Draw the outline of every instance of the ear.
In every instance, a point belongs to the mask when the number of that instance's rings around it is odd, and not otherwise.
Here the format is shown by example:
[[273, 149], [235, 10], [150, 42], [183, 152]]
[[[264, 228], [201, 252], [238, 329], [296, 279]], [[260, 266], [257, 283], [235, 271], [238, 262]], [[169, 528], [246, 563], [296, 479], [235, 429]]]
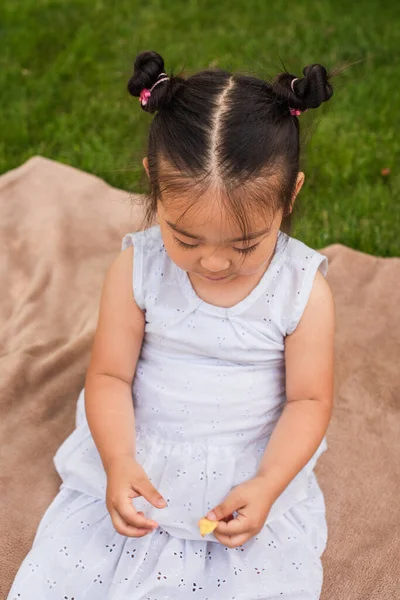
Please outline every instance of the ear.
[[305, 180], [305, 176], [304, 172], [300, 171], [297, 176], [297, 179], [294, 193], [293, 194], [291, 202], [290, 213], [292, 212], [295, 200], [301, 189], [303, 185]]
[[146, 158], [145, 156], [142, 162], [144, 168], [146, 172], [148, 177], [149, 177], [149, 173], [148, 162], [147, 156]]

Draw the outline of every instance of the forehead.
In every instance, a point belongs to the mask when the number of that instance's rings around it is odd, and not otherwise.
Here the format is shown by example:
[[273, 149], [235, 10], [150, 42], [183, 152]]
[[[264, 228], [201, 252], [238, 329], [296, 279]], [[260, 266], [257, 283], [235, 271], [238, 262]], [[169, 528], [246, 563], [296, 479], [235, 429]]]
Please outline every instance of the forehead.
[[178, 200], [162, 202], [162, 215], [165, 220], [181, 231], [187, 233], [196, 238], [221, 242], [244, 239], [254, 237], [258, 233], [264, 233], [274, 225], [276, 218], [272, 210], [257, 210], [253, 207], [234, 206], [228, 197], [209, 190], [196, 199], [187, 199], [183, 197]]
[[174, 222], [192, 233], [196, 230], [211, 235], [216, 239], [246, 238], [255, 232], [273, 227], [278, 223], [279, 228], [283, 213], [279, 192], [280, 186], [280, 172], [266, 168], [253, 176], [245, 175], [232, 177], [227, 185], [218, 177], [214, 177], [209, 173], [200, 174], [183, 171], [161, 156], [159, 160], [158, 181], [159, 185], [158, 202], [169, 215], [168, 220]]

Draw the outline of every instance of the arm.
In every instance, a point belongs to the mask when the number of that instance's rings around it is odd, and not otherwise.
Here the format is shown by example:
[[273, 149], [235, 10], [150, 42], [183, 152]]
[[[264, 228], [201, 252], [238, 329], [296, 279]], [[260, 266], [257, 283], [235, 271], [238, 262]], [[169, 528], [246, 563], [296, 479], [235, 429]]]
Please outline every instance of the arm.
[[110, 461], [121, 455], [135, 456], [135, 426], [132, 396], [132, 383], [144, 335], [144, 316], [134, 300], [132, 288], [133, 248], [129, 247], [118, 255], [109, 268], [103, 286], [100, 302], [98, 323], [92, 347], [91, 356], [85, 382], [85, 405], [88, 424], [106, 472]]
[[[318, 448], [325, 434], [331, 417], [333, 406], [334, 321], [334, 306], [331, 291], [323, 275], [317, 272], [308, 302], [300, 321], [295, 331], [285, 339], [286, 379], [286, 390], [287, 402], [271, 436], [261, 462], [256, 477], [235, 487], [223, 502], [207, 514], [208, 519], [220, 521], [214, 533], [219, 541], [229, 547], [236, 547], [243, 544], [260, 531], [264, 524], [272, 505], [291, 481], [310, 459]], [[233, 519], [229, 519], [235, 510], [239, 515]]]
[[108, 270], [103, 287], [100, 303], [99, 317], [85, 383], [85, 403], [88, 425], [102, 461], [107, 477], [106, 505], [116, 531], [122, 535], [133, 537], [142, 537], [158, 526], [156, 521], [146, 518], [142, 512], [137, 512], [131, 500], [141, 495], [157, 508], [165, 508], [166, 502], [154, 487], [139, 463], [135, 459], [135, 424], [132, 394], [132, 384], [143, 340], [145, 320], [144, 315], [135, 302], [132, 287], [133, 259], [133, 248], [129, 247], [118, 255]]
[[329, 286], [319, 270], [316, 275], [310, 297], [299, 324], [294, 332], [285, 338], [286, 386], [287, 402], [270, 439], [260, 465], [259, 475], [265, 479], [268, 495], [273, 503], [297, 474], [313, 456], [325, 435], [331, 418], [333, 407], [334, 334], [334, 304]]

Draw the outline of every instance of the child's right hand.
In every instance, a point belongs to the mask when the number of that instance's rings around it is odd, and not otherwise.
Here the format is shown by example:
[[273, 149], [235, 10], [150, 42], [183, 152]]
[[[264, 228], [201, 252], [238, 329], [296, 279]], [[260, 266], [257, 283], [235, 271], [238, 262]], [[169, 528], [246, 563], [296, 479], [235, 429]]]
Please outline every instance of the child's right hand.
[[123, 455], [114, 458], [107, 464], [106, 471], [107, 478], [106, 505], [111, 517], [114, 526], [117, 532], [128, 537], [143, 537], [158, 527], [157, 522], [146, 518], [143, 512], [136, 512], [131, 499], [142, 496], [157, 508], [165, 508], [167, 504], [161, 495], [151, 483], [143, 469], [131, 455]]

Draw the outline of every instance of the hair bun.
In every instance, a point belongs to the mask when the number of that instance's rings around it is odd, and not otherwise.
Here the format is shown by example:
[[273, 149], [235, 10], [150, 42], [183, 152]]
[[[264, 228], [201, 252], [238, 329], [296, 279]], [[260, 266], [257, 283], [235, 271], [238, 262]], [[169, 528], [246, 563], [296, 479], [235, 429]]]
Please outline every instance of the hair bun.
[[317, 108], [324, 102], [328, 101], [333, 96], [333, 90], [328, 81], [329, 77], [325, 67], [319, 64], [313, 64], [305, 67], [303, 70], [304, 77], [296, 80], [293, 85], [293, 90], [295, 95], [303, 101], [303, 109], [313, 108]]
[[[135, 97], [139, 97], [141, 92], [144, 88], [149, 89], [156, 83], [160, 76], [164, 71], [164, 60], [156, 51], [146, 51], [138, 54], [134, 62], [134, 69], [133, 74], [128, 81], [127, 88], [130, 94]], [[141, 105], [143, 110], [153, 113], [160, 108], [168, 95], [169, 81], [165, 81], [155, 87], [148, 102], [145, 106]]]
[[298, 78], [294, 75], [287, 72], [279, 74], [272, 83], [272, 88], [277, 98], [281, 101], [285, 111], [290, 107], [292, 109], [297, 109], [301, 112], [311, 108], [317, 108], [324, 102], [328, 101], [333, 96], [333, 90], [329, 82], [330, 76], [324, 66], [317, 64], [313, 64], [305, 67], [303, 70], [304, 78]]

